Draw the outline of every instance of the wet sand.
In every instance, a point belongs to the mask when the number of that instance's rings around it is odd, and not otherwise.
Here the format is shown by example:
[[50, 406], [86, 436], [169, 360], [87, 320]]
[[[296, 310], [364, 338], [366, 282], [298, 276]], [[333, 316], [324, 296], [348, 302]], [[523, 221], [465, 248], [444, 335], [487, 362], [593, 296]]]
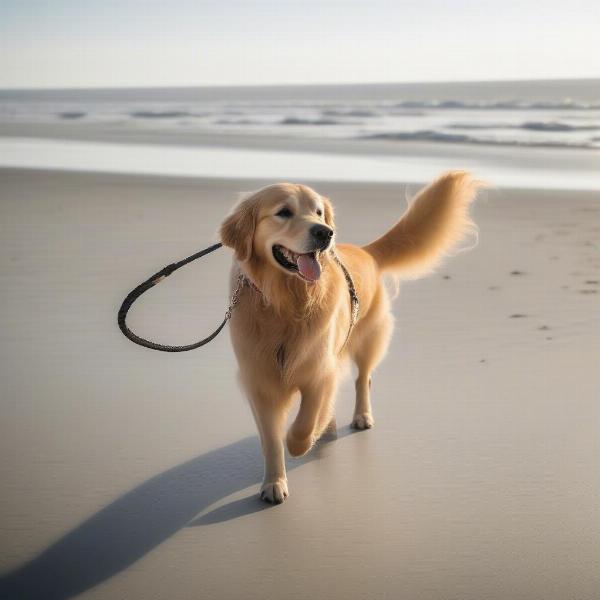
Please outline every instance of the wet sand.
[[[116, 310], [127, 291], [158, 268], [208, 245], [237, 193], [267, 183], [33, 171], [0, 170], [0, 482], [0, 598], [47, 599], [75, 596], [92, 599], [300, 598], [523, 599], [597, 598], [600, 587], [600, 478], [598, 469], [600, 412], [600, 194], [495, 189], [484, 194], [473, 211], [481, 233], [477, 249], [458, 255], [427, 280], [404, 283], [393, 307], [398, 324], [389, 355], [373, 377], [374, 430], [350, 433], [354, 389], [349, 378], [337, 398], [338, 441], [320, 445], [302, 460], [289, 460], [290, 499], [283, 505], [269, 508], [256, 498], [263, 464], [250, 412], [236, 382], [236, 367], [226, 333], [208, 347], [181, 356], [158, 353], [132, 345], [116, 329]], [[216, 327], [226, 307], [229, 252], [223, 251], [180, 272], [147, 295], [133, 311], [130, 324], [143, 335], [173, 344], [193, 341]], [[364, 244], [384, 230], [403, 212], [406, 185], [315, 183], [336, 204], [339, 240]]]

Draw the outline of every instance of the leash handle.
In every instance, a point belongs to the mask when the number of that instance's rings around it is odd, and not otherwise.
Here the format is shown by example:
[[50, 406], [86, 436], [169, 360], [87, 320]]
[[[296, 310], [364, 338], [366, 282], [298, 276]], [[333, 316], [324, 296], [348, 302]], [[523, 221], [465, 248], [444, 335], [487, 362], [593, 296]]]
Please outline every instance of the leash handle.
[[139, 285], [126, 296], [118, 312], [117, 322], [122, 333], [131, 341], [141, 346], [151, 349], [166, 352], [183, 352], [196, 349], [212, 341], [221, 331], [231, 316], [231, 311], [237, 302], [237, 297], [241, 289], [241, 279], [234, 294], [235, 300], [229, 308], [223, 321], [214, 332], [207, 337], [194, 343], [181, 346], [164, 345], [142, 338], [129, 329], [126, 323], [126, 317], [131, 307], [140, 296], [177, 270], [186, 265], [222, 247], [222, 243], [219, 242], [180, 261], [166, 266]]

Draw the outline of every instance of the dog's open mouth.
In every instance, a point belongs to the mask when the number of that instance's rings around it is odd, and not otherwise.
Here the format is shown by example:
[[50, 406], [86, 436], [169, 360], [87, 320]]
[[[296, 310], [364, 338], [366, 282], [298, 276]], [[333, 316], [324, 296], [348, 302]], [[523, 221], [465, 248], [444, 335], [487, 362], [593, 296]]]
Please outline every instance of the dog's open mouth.
[[272, 252], [275, 259], [284, 269], [296, 273], [304, 279], [311, 282], [317, 281], [320, 277], [321, 273], [321, 267], [317, 257], [317, 253], [313, 252], [304, 254], [298, 254], [280, 245], [273, 245]]

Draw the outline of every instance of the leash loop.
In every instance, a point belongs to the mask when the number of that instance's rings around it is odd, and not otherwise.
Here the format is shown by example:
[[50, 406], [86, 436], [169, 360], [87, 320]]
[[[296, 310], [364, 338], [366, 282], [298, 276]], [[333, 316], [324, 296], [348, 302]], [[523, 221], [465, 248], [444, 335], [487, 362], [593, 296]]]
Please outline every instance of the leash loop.
[[131, 341], [141, 346], [151, 349], [166, 352], [183, 352], [198, 348], [212, 341], [221, 331], [231, 317], [233, 309], [239, 300], [239, 295], [243, 286], [243, 276], [238, 278], [238, 284], [232, 297], [224, 319], [214, 332], [205, 338], [194, 343], [181, 346], [164, 345], [142, 338], [129, 329], [126, 323], [126, 317], [131, 307], [140, 296], [182, 267], [222, 247], [222, 243], [217, 243], [178, 262], [168, 265], [139, 285], [127, 295], [118, 312], [117, 322], [122, 333]]

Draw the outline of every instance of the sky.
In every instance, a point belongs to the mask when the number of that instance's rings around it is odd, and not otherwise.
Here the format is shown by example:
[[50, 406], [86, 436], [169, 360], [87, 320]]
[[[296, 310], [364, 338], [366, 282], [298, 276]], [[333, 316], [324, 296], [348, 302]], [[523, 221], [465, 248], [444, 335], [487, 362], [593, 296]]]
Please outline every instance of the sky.
[[209, 2], [198, 0], [0, 0], [0, 87], [94, 87], [228, 85], [317, 83], [442, 81], [600, 77], [600, 2], [587, 0], [554, 1], [423, 0], [409, 2], [373, 0], [340, 2], [305, 0], [216, 0]]

